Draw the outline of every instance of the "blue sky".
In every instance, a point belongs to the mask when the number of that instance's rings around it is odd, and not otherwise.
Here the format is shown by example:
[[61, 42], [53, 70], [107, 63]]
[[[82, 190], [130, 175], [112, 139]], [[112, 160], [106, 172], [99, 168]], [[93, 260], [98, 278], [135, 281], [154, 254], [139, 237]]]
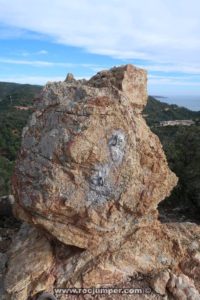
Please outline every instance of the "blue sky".
[[54, 1], [46, 0], [0, 0], [0, 81], [7, 81], [23, 83], [45, 84], [48, 80], [63, 80], [68, 72], [72, 73], [78, 78], [88, 78], [102, 69], [106, 69], [116, 65], [120, 65], [130, 63], [148, 70], [148, 86], [149, 94], [158, 95], [200, 95], [200, 2], [196, 0], [150, 0], [97, 0], [58, 0]]

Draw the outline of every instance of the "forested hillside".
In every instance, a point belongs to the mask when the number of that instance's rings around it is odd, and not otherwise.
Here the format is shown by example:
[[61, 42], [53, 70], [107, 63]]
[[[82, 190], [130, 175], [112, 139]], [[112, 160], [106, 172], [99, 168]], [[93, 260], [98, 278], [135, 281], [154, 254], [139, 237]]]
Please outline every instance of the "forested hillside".
[[160, 205], [173, 207], [174, 206], [182, 207], [185, 210], [195, 210], [197, 207], [200, 211], [200, 145], [200, 125], [193, 125], [191, 126], [179, 126], [157, 127], [151, 128], [159, 137], [162, 144], [167, 157], [170, 168], [174, 171], [179, 178], [179, 181], [177, 186], [173, 191], [170, 197]]
[[184, 107], [180, 107], [176, 105], [170, 105], [168, 104], [157, 100], [151, 96], [149, 96], [148, 102], [143, 112], [145, 117], [147, 121], [150, 126], [154, 125], [159, 124], [160, 121], [178, 120], [182, 120], [189, 119], [196, 120], [200, 119], [200, 111], [192, 111]]
[[38, 96], [41, 90], [40, 86], [27, 85], [23, 85], [12, 83], [5, 83], [1, 82], [0, 85], [0, 195], [4, 195], [10, 193], [10, 178], [12, 173], [14, 162], [16, 158], [17, 152], [20, 147], [21, 134], [22, 130], [26, 123], [29, 116], [32, 112], [32, 105], [35, 97], [39, 97]]
[[[188, 214], [196, 212], [195, 213], [199, 214], [200, 206], [200, 130], [200, 126], [199, 122], [200, 118], [200, 112], [195, 112], [179, 106], [160, 102], [152, 97], [149, 97], [147, 106], [143, 112], [147, 122], [153, 132], [158, 135], [163, 146], [170, 167], [176, 174], [180, 178], [177, 186], [173, 191], [170, 197], [160, 204], [161, 207], [179, 207]], [[185, 119], [194, 120], [196, 125], [186, 126], [168, 126], [164, 127], [158, 125], [160, 121], [177, 120], [183, 120]]]

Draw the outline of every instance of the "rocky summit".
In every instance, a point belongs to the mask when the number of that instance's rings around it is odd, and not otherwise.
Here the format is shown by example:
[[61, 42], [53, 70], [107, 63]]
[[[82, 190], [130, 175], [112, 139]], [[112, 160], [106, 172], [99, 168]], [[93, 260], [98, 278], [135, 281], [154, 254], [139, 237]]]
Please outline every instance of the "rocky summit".
[[[65, 81], [49, 83], [45, 86], [41, 95], [36, 104], [35, 110], [23, 132], [21, 149], [17, 161], [12, 181], [15, 200], [13, 207], [14, 215], [24, 222], [7, 253], [8, 259], [4, 274], [3, 295], [5, 300], [50, 299], [44, 296], [53, 293], [53, 288], [123, 286], [138, 273], [151, 277], [150, 285], [158, 295], [164, 295], [168, 290], [175, 299], [199, 299], [197, 275], [200, 269], [192, 270], [192, 263], [200, 266], [200, 227], [191, 223], [179, 224], [161, 224], [158, 220], [157, 204], [166, 198], [177, 183], [177, 177], [169, 168], [158, 137], [151, 132], [141, 114], [147, 100], [147, 76], [146, 72], [131, 65], [126, 65], [98, 73], [89, 80], [75, 80], [72, 74], [68, 74]], [[154, 294], [148, 295], [148, 299], [154, 299]]]

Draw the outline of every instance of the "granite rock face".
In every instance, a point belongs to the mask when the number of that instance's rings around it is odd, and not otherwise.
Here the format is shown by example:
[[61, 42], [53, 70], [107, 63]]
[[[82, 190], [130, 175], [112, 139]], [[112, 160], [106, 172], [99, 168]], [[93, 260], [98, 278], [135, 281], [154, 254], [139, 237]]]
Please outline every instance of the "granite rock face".
[[[110, 247], [115, 248], [117, 243], [121, 243], [122, 237], [130, 234], [130, 229], [145, 221], [146, 216], [153, 221], [156, 210], [157, 204], [167, 196], [175, 185], [177, 181], [176, 177], [169, 169], [158, 138], [148, 128], [140, 113], [147, 101], [146, 82], [146, 72], [130, 65], [101, 72], [86, 82], [75, 81], [70, 74], [65, 81], [47, 84], [43, 91], [42, 99], [27, 126], [24, 130], [21, 151], [18, 160], [13, 181], [16, 203], [16, 214], [25, 221], [42, 227], [57, 239], [68, 245], [73, 245], [83, 249], [89, 249], [94, 252]], [[112, 241], [114, 234], [116, 238]]]
[[[22, 144], [13, 178], [13, 189], [15, 198], [14, 213], [20, 219], [29, 224], [20, 251], [12, 247], [8, 262], [5, 278], [5, 291], [10, 299], [25, 300], [29, 297], [37, 297], [41, 291], [52, 292], [53, 287], [97, 287], [122, 283], [138, 272], [145, 274], [154, 273], [170, 268], [175, 270], [186, 254], [187, 248], [185, 242], [181, 243], [172, 226], [162, 225], [157, 219], [157, 204], [170, 194], [178, 179], [168, 166], [159, 138], [150, 131], [141, 114], [147, 100], [147, 92], [146, 88], [147, 78], [146, 72], [131, 65], [127, 65], [100, 72], [89, 80], [75, 80], [70, 73], [64, 82], [47, 83], [43, 90], [41, 99], [37, 102], [36, 109], [23, 132]], [[19, 261], [23, 260], [23, 256], [27, 258], [18, 267], [26, 269], [26, 276], [19, 275], [19, 268], [13, 270], [13, 266]], [[34, 260], [37, 255], [41, 266], [38, 270]], [[20, 233], [15, 244], [19, 245]], [[12, 278], [11, 273], [17, 273]]]
[[52, 249], [45, 236], [40, 232], [36, 229], [26, 224], [23, 224], [17, 235], [14, 239], [10, 249], [8, 252], [8, 270], [4, 282], [4, 288], [7, 293], [7, 298], [5, 294], [5, 299], [9, 299], [9, 295], [14, 295], [15, 299], [27, 299], [27, 295], [35, 294], [39, 292], [44, 289], [49, 288], [49, 282], [51, 282], [52, 275], [49, 273], [52, 267], [53, 261], [53, 256]]

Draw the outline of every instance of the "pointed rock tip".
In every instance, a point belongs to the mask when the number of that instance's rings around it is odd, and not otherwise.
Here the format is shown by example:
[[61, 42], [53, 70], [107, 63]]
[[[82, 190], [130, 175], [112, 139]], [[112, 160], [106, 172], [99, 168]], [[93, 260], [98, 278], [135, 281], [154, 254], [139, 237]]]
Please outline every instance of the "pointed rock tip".
[[130, 103], [141, 109], [146, 105], [147, 101], [147, 73], [144, 69], [138, 68], [130, 64], [114, 67], [109, 70], [104, 70], [99, 72], [88, 81], [89, 84], [95, 87], [100, 88], [105, 87], [109, 87], [113, 86], [123, 93], [126, 98], [130, 101]]
[[66, 77], [65, 82], [72, 82], [76, 81], [72, 73], [68, 73]]

